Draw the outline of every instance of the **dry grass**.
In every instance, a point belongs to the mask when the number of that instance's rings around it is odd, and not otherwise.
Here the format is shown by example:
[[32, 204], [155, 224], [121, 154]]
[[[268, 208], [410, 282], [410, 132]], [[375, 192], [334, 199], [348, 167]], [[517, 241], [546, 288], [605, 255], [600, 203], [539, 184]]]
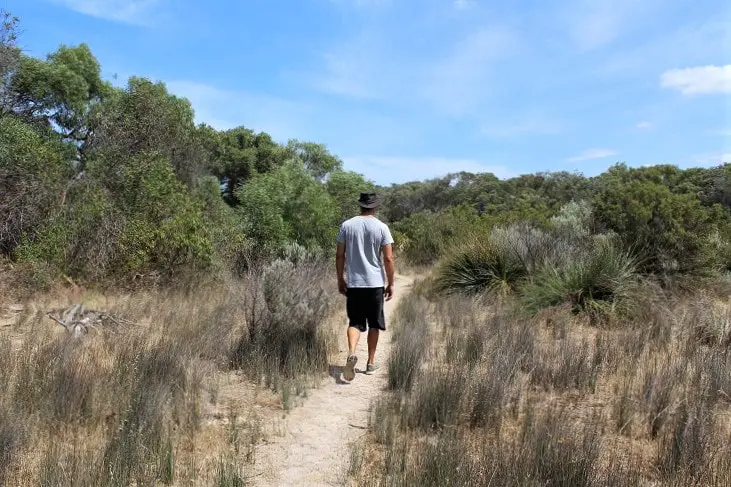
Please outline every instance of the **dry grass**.
[[[0, 334], [0, 484], [53, 486], [140, 485], [247, 485], [255, 475], [256, 447], [266, 434], [267, 423], [326, 372], [332, 338], [327, 323], [333, 311], [334, 285], [327, 277], [327, 268], [309, 262], [296, 267], [279, 262], [255, 276], [236, 281], [200, 283], [175, 290], [151, 291], [112, 298], [88, 293], [82, 301], [88, 306], [102, 308], [135, 322], [134, 326], [97, 330], [75, 339], [44, 316], [45, 309], [69, 304], [70, 298], [32, 301]], [[304, 299], [307, 306], [293, 306], [292, 300]], [[299, 346], [305, 353], [291, 353]]]
[[622, 314], [611, 321], [611, 327], [599, 327], [589, 314], [562, 307], [547, 310], [530, 320], [510, 303], [486, 303], [483, 299], [451, 296], [431, 302], [413, 296], [402, 303], [394, 351], [414, 343], [408, 328], [412, 316], [430, 320], [426, 351], [419, 355], [419, 371], [409, 388], [396, 388], [373, 405], [369, 433], [352, 453], [351, 477], [355, 485], [401, 486], [542, 485], [648, 486], [653, 485], [731, 485], [731, 347], [728, 339], [731, 306], [706, 294], [665, 296], [648, 287], [637, 294], [633, 315]]

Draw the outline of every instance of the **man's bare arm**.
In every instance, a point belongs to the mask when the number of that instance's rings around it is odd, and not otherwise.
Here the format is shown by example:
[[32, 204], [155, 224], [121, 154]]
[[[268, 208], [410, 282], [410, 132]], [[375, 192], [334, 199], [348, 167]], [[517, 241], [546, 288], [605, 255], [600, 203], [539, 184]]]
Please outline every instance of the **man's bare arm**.
[[336, 253], [336, 267], [338, 287], [340, 293], [345, 295], [346, 291], [346, 283], [344, 275], [345, 267], [345, 245], [341, 243], [338, 243]]
[[395, 281], [395, 264], [392, 245], [388, 244], [383, 247], [383, 257], [388, 283], [386, 297], [387, 300], [391, 299], [393, 292], [393, 288]]

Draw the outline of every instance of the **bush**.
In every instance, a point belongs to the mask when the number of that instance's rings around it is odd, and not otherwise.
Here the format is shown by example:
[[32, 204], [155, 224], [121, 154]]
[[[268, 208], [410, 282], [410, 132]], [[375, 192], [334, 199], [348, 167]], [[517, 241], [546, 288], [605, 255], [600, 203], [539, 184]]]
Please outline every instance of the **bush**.
[[325, 266], [318, 262], [295, 265], [289, 261], [279, 260], [264, 268], [260, 278], [255, 278], [248, 291], [246, 307], [250, 310], [247, 333], [241, 339], [232, 356], [234, 366], [245, 368], [251, 379], [289, 396], [291, 383], [295, 382], [295, 389], [302, 390], [298, 382], [302, 377], [314, 376], [327, 370], [331, 341], [327, 327], [323, 326], [329, 318], [335, 302], [334, 285]]
[[631, 290], [635, 280], [635, 261], [630, 254], [620, 249], [611, 240], [597, 239], [591, 249], [578, 259], [563, 266], [548, 264], [540, 268], [535, 275], [521, 287], [521, 301], [527, 311], [535, 313], [542, 309], [567, 303], [574, 311], [598, 312], [605, 313], [629, 304]]
[[68, 193], [66, 203], [55, 219], [46, 221], [33, 241], [26, 239], [16, 253], [20, 261], [50, 263], [62, 272], [91, 282], [113, 277], [126, 277], [154, 272], [169, 276], [182, 269], [202, 269], [210, 265], [214, 256], [209, 229], [204, 225], [202, 207], [176, 178], [169, 160], [153, 155], [144, 155], [127, 160], [121, 172], [115, 174], [116, 179], [103, 175], [106, 160], [101, 157], [89, 168], [92, 176], [74, 185]]
[[428, 313], [427, 303], [422, 299], [410, 294], [399, 305], [393, 325], [392, 348], [387, 362], [388, 374], [388, 388], [394, 390], [409, 391], [413, 385], [419, 373], [430, 343], [430, 338], [428, 326]]
[[471, 208], [464, 206], [459, 206], [434, 213], [426, 211], [417, 213], [397, 222], [393, 226], [394, 239], [399, 243], [404, 260], [409, 264], [419, 266], [432, 264], [444, 255], [454, 245], [484, 223]]
[[31, 127], [12, 117], [0, 115], [0, 254], [11, 255], [23, 240], [33, 241], [37, 232], [48, 218], [61, 206], [65, 179], [71, 175], [71, 167], [66, 158], [68, 154], [60, 143], [48, 140], [37, 133]]
[[626, 249], [635, 249], [639, 257], [638, 270], [643, 273], [655, 275], [669, 284], [674, 277], [692, 274], [704, 275], [715, 269], [714, 257], [708, 253], [708, 239], [717, 228], [717, 219], [713, 210], [703, 207], [696, 194], [675, 192], [662, 182], [664, 178], [656, 179], [644, 177], [643, 169], [629, 169], [625, 166], [616, 166], [602, 176], [603, 183], [593, 202], [596, 217], [600, 225], [620, 235]]
[[559, 248], [554, 247], [554, 242], [547, 234], [527, 224], [520, 224], [505, 228], [495, 228], [488, 236], [471, 235], [464, 244], [456, 248], [437, 268], [437, 288], [445, 292], [459, 292], [469, 294], [485, 292], [501, 295], [509, 294], [516, 290], [521, 282], [526, 278], [539, 266], [546, 262], [554, 261], [562, 255]]

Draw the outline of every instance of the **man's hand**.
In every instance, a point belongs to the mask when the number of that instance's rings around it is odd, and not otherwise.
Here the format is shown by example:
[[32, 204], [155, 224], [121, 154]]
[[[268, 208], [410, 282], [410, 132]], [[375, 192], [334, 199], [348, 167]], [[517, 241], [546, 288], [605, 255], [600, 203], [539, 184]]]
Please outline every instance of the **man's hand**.
[[394, 287], [391, 283], [386, 287], [385, 291], [384, 296], [385, 301], [390, 301], [393, 297], [394, 291]]
[[338, 292], [344, 296], [347, 296], [347, 285], [344, 279], [339, 279], [338, 282]]

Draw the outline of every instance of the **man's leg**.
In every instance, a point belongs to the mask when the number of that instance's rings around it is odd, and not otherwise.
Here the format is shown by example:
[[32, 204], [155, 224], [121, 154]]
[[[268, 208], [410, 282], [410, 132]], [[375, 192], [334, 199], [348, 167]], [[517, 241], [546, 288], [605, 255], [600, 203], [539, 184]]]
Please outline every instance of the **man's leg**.
[[351, 288], [347, 293], [347, 305], [346, 305], [349, 324], [347, 332], [348, 346], [348, 355], [345, 366], [343, 370], [343, 378], [347, 381], [352, 381], [355, 377], [355, 373], [354, 369], [357, 362], [356, 349], [361, 333], [366, 330], [366, 322], [367, 320], [363, 301], [362, 292]]
[[367, 364], [371, 365], [375, 364], [375, 355], [380, 332], [379, 328], [370, 328], [368, 334], [368, 360]]
[[[350, 325], [347, 330], [347, 336], [349, 352], [349, 355], [355, 355], [357, 345], [361, 334], [360, 330], [357, 327]], [[370, 336], [369, 338], [369, 345], [370, 343]]]
[[369, 327], [368, 340], [368, 360], [366, 370], [370, 372], [374, 371], [378, 368], [375, 364], [375, 358], [380, 332], [386, 330], [385, 322], [384, 301], [384, 288], [376, 288], [371, 291], [371, 295], [369, 301], [368, 323]]

